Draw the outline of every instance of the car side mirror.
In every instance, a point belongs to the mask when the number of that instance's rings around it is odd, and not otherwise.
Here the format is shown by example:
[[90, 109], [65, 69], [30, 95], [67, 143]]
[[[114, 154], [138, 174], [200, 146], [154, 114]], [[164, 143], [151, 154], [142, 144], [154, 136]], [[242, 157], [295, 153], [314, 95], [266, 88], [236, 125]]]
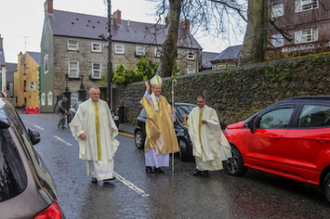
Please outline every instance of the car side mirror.
[[246, 125], [250, 130], [251, 134], [254, 134], [255, 130], [253, 124], [253, 120], [250, 120]]
[[31, 141], [33, 145], [38, 144], [40, 141], [41, 140], [40, 133], [33, 129], [29, 128], [28, 129], [28, 134]]

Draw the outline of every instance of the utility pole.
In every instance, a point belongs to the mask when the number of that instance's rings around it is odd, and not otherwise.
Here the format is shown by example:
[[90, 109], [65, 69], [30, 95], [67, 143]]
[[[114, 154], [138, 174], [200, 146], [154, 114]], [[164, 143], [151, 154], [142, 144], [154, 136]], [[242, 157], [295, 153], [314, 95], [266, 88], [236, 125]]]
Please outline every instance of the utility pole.
[[111, 57], [112, 51], [112, 45], [111, 25], [111, 0], [107, 0], [108, 12], [108, 32], [107, 36], [108, 48], [107, 73], [107, 97], [109, 106], [112, 111], [112, 90], [111, 86], [112, 70], [112, 55]]

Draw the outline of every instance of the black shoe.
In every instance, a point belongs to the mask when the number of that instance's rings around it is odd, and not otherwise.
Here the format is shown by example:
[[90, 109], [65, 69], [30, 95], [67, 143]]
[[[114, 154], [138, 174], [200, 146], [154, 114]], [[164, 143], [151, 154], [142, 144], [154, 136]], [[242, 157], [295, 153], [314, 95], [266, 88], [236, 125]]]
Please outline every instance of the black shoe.
[[98, 182], [96, 178], [93, 177], [91, 181], [91, 183], [96, 184]]
[[155, 172], [158, 173], [165, 173], [163, 169], [162, 170], [160, 166], [159, 168], [155, 168]]
[[112, 177], [114, 178], [105, 179], [102, 181], [106, 182], [111, 181], [116, 179], [116, 177]]
[[62, 129], [66, 129], [66, 127], [64, 126], [62, 126]]
[[208, 171], [206, 170], [207, 171], [202, 171], [202, 176], [208, 177], [209, 175]]
[[146, 172], [149, 173], [154, 173], [155, 172], [154, 168], [150, 166], [146, 166]]
[[198, 170], [196, 170], [193, 174], [193, 176], [197, 176], [202, 175], [202, 172]]

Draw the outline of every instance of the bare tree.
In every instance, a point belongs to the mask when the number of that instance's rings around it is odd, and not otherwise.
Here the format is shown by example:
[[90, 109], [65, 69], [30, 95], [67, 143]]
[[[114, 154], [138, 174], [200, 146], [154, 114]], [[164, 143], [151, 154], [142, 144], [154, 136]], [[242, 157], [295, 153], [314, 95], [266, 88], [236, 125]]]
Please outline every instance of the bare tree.
[[177, 48], [179, 28], [180, 20], [190, 20], [191, 32], [193, 34], [199, 31], [203, 31], [205, 34], [219, 37], [219, 38], [229, 31], [230, 27], [237, 27], [235, 28], [245, 26], [246, 18], [246, 2], [243, 0], [167, 0], [147, 0], [153, 2], [159, 2], [156, 13], [159, 19], [157, 25], [160, 23], [165, 21], [168, 25], [166, 38], [163, 44], [159, 67], [156, 73], [161, 76], [171, 76], [172, 70], [178, 55]]
[[239, 54], [238, 61], [239, 65], [252, 64], [252, 63], [263, 62], [265, 58], [265, 54], [268, 38], [268, 33], [269, 7], [268, 0], [248, 0], [248, 21], [245, 35], [243, 45]]

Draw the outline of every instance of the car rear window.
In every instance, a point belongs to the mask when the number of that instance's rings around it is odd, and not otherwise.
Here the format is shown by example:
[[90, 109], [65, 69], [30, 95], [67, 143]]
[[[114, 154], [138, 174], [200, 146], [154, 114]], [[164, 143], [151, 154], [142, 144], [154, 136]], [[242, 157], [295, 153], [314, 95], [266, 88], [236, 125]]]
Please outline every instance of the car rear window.
[[0, 202], [2, 202], [12, 198], [18, 195], [23, 192], [27, 185], [27, 178], [25, 170], [17, 148], [10, 134], [8, 129], [0, 129]]

